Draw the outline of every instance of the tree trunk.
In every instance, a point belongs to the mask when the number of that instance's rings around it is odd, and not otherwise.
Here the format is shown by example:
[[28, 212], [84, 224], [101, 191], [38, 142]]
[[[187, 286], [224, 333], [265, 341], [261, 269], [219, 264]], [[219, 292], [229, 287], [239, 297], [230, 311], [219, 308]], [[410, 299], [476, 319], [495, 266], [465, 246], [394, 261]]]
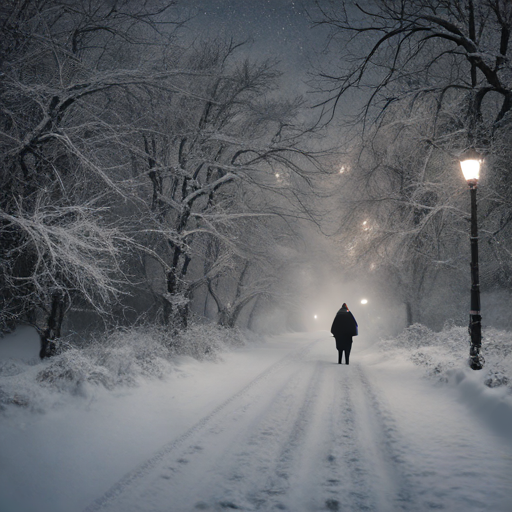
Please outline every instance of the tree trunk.
[[406, 310], [406, 326], [409, 327], [414, 323], [413, 307], [410, 301], [405, 302]]
[[256, 314], [261, 298], [261, 296], [258, 296], [255, 301], [250, 313], [249, 316], [247, 323], [247, 328], [252, 331], [254, 331], [254, 326], [255, 322]]
[[41, 349], [39, 355], [42, 360], [55, 354], [56, 350], [56, 345], [55, 340], [61, 337], [61, 329], [65, 312], [65, 296], [61, 293], [53, 293], [51, 309], [47, 323], [47, 327], [44, 331], [40, 332]]

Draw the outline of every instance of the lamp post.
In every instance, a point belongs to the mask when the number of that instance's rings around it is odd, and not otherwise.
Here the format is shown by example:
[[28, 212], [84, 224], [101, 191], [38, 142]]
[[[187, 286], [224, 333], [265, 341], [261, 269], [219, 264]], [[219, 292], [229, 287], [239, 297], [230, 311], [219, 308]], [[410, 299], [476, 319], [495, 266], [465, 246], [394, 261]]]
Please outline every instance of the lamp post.
[[464, 176], [470, 188], [471, 206], [471, 228], [470, 232], [471, 252], [471, 300], [469, 325], [470, 343], [470, 367], [474, 370], [479, 370], [483, 368], [484, 360], [480, 353], [482, 336], [481, 331], [480, 296], [478, 259], [478, 241], [477, 218], [477, 205], [476, 194], [479, 177], [480, 166], [482, 162], [482, 157], [475, 149], [470, 149], [461, 156], [460, 165]]

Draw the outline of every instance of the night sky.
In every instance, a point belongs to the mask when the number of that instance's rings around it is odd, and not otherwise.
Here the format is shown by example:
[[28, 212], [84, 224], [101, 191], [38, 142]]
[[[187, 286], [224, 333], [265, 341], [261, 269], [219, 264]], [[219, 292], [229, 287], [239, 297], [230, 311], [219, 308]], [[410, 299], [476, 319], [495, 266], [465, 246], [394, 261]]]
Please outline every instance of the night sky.
[[185, 4], [198, 14], [189, 26], [193, 33], [215, 35], [219, 34], [242, 41], [249, 38], [252, 42], [244, 51], [252, 56], [260, 58], [274, 58], [279, 60], [280, 64], [279, 68], [285, 73], [283, 84], [293, 93], [303, 93], [308, 89], [303, 83], [312, 61], [318, 61], [318, 55], [325, 39], [325, 33], [321, 30], [311, 28], [311, 23], [304, 6], [313, 3], [302, 0], [191, 0]]

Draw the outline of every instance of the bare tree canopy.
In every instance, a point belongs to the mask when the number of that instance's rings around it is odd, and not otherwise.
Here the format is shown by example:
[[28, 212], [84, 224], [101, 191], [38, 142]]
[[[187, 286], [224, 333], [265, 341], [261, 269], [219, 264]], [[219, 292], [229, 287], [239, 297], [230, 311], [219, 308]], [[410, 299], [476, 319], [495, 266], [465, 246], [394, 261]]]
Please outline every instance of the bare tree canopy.
[[368, 92], [362, 117], [375, 116], [389, 105], [405, 98], [413, 101], [428, 95], [434, 95], [440, 108], [453, 97], [451, 93], [468, 96], [468, 113], [476, 120], [487, 118], [493, 129], [505, 120], [511, 108], [512, 92], [510, 84], [509, 42], [512, 25], [512, 5], [506, 0], [457, 1], [415, 0], [370, 0], [366, 2], [317, 2], [319, 13], [316, 24], [331, 27], [331, 44], [339, 54], [339, 68], [323, 74], [324, 88], [330, 95], [322, 104], [334, 110], [342, 97], [354, 87]]
[[336, 114], [341, 118], [356, 102], [360, 108], [349, 122], [353, 135], [344, 164], [341, 234], [344, 238], [343, 253], [353, 265], [372, 271], [397, 290], [407, 306], [408, 322], [421, 321], [427, 305], [423, 297], [439, 289], [437, 284], [465, 278], [467, 231], [467, 195], [458, 165], [458, 157], [466, 147], [477, 147], [486, 155], [486, 162], [480, 186], [484, 263], [484, 285], [491, 287], [510, 283], [512, 255], [508, 234], [511, 220], [511, 204], [501, 191], [510, 188], [510, 125], [512, 90], [509, 42], [512, 25], [512, 5], [509, 1], [491, 0], [472, 1], [380, 0], [334, 2], [318, 0], [311, 14], [315, 25], [330, 28], [328, 44], [333, 65], [317, 74], [316, 85], [322, 93], [322, 114], [328, 121]]
[[[186, 325], [195, 292], [213, 296], [218, 306], [218, 321], [232, 325], [252, 299], [277, 293], [270, 288], [273, 266], [262, 264], [264, 257], [247, 249], [253, 241], [243, 232], [259, 225], [261, 238], [278, 236], [272, 225], [290, 226], [297, 218], [315, 222], [310, 199], [315, 175], [322, 173], [321, 151], [313, 150], [314, 129], [298, 119], [305, 103], [299, 98], [286, 98], [275, 92], [280, 74], [275, 61], [249, 61], [242, 52], [244, 44], [228, 39], [186, 41], [179, 36], [183, 21], [174, 10], [175, 1], [97, 0], [31, 0], [5, 3], [0, 7], [0, 145], [1, 328], [6, 330], [22, 320], [34, 324], [48, 341], [59, 337], [66, 313], [85, 309], [103, 317], [109, 312], [121, 318], [150, 314], [170, 326]], [[236, 307], [225, 320], [224, 309], [232, 290], [229, 269], [240, 273]], [[271, 255], [271, 240], [259, 245]]]

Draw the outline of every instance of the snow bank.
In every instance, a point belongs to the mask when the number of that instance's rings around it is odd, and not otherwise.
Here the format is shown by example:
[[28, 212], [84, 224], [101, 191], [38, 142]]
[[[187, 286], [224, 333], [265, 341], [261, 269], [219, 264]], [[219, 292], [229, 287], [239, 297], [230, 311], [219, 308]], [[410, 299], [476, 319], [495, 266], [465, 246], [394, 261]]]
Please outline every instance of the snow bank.
[[4, 410], [10, 406], [21, 406], [41, 411], [53, 406], [67, 395], [87, 397], [92, 394], [96, 387], [111, 389], [121, 386], [134, 386], [144, 379], [161, 379], [172, 372], [179, 359], [186, 356], [199, 360], [217, 360], [222, 352], [234, 346], [241, 346], [245, 342], [240, 332], [232, 329], [226, 329], [213, 325], [195, 325], [186, 330], [174, 335], [162, 328], [145, 326], [137, 328], [116, 330], [85, 343], [68, 342], [62, 343], [58, 355], [41, 362], [38, 357], [38, 339], [35, 345], [30, 329], [22, 329], [0, 341], [0, 410]]
[[419, 323], [404, 330], [400, 335], [392, 339], [381, 340], [380, 347], [389, 357], [402, 356], [424, 369], [425, 375], [444, 383], [455, 389], [459, 399], [471, 408], [501, 433], [512, 440], [512, 432], [509, 427], [512, 423], [512, 333], [491, 328], [483, 331], [482, 353], [485, 358], [484, 370], [476, 371], [469, 369], [469, 337], [467, 328], [447, 324], [441, 332], [434, 332]]
[[[467, 369], [469, 356], [469, 337], [467, 328], [447, 324], [442, 332], [433, 332], [425, 326], [420, 324], [414, 324], [395, 338], [381, 341], [381, 348], [386, 351], [402, 351], [416, 364], [423, 367], [428, 375], [436, 377], [445, 382], [450, 379], [455, 369]], [[492, 388], [503, 386], [508, 387], [512, 392], [512, 333], [507, 331], [500, 331], [492, 328], [483, 331], [482, 352], [485, 359], [485, 363], [483, 371], [477, 373], [481, 382], [485, 385]], [[473, 375], [473, 370], [467, 372]]]

